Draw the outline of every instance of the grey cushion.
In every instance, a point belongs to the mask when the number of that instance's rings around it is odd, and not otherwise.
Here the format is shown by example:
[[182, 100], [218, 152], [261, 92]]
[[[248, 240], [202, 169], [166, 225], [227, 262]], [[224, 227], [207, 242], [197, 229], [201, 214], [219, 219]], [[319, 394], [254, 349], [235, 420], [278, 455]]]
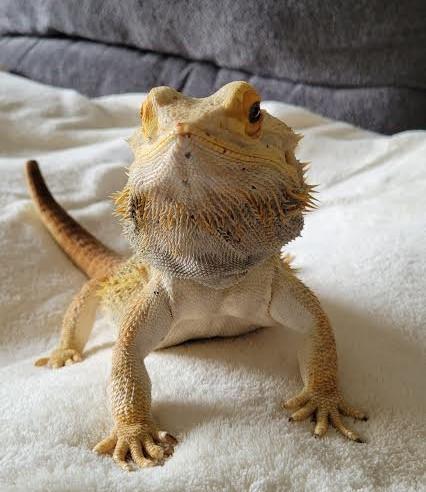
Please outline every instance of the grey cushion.
[[154, 85], [169, 84], [194, 95], [206, 95], [223, 83], [237, 78], [251, 80], [266, 97], [303, 105], [328, 116], [343, 119], [367, 128], [389, 133], [403, 129], [426, 127], [426, 68], [425, 64], [426, 30], [426, 2], [417, 0], [403, 2], [371, 0], [354, 2], [324, 1], [286, 1], [228, 0], [219, 2], [187, 0], [182, 2], [127, 0], [117, 2], [110, 0], [3, 0], [0, 5], [0, 63], [14, 71], [51, 84], [74, 87], [86, 94], [92, 95], [148, 89]]

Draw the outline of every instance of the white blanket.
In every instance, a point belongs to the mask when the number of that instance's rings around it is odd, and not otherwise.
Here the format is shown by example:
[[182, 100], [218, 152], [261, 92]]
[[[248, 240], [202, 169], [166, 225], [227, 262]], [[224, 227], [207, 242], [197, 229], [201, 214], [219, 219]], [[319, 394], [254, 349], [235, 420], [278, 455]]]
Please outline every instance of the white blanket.
[[90, 100], [72, 91], [53, 88], [4, 73], [0, 75], [0, 343], [1, 347], [0, 388], [0, 490], [52, 491], [245, 491], [358, 490], [417, 491], [426, 487], [424, 472], [425, 444], [425, 256], [426, 132], [411, 131], [388, 138], [325, 119], [302, 109], [275, 102], [264, 103], [266, 108], [306, 136], [300, 144], [299, 157], [312, 163], [309, 181], [319, 183], [321, 209], [307, 216], [303, 235], [287, 248], [295, 254], [301, 277], [317, 292], [335, 328], [339, 355], [341, 388], [349, 402], [370, 411], [369, 422], [348, 422], [368, 440], [368, 445], [346, 441], [332, 429], [322, 441], [311, 437], [313, 423], [291, 424], [279, 403], [301, 389], [295, 351], [296, 334], [281, 329], [264, 329], [239, 338], [191, 343], [150, 355], [146, 361], [153, 385], [154, 414], [163, 428], [178, 436], [180, 442], [173, 457], [163, 466], [125, 474], [109, 458], [96, 456], [90, 449], [110, 431], [108, 388], [113, 330], [100, 316], [82, 363], [55, 371], [33, 366], [33, 361], [56, 346], [63, 312], [84, 279], [51, 239], [31, 205], [24, 183], [23, 168], [25, 160], [36, 157], [55, 196], [75, 218], [107, 244], [123, 252], [127, 247], [116, 219], [111, 216], [112, 206], [109, 195], [123, 186], [131, 154], [125, 141], [137, 124], [142, 94], [112, 96]]

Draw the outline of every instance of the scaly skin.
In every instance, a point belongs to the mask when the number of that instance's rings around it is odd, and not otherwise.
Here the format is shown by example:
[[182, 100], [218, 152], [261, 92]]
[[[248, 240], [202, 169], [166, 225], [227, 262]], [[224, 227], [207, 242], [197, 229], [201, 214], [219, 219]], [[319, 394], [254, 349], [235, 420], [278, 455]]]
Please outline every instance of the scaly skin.
[[303, 226], [303, 214], [313, 207], [312, 188], [304, 180], [304, 167], [293, 154], [299, 138], [287, 125], [258, 108], [260, 99], [256, 91], [246, 82], [233, 82], [209, 97], [201, 99], [188, 98], [167, 87], [153, 89], [143, 104], [141, 114], [142, 124], [129, 141], [136, 158], [130, 167], [128, 184], [116, 197], [117, 211], [135, 254], [127, 260], [118, 257], [72, 220], [51, 196], [34, 161], [27, 163], [27, 174], [31, 193], [42, 218], [54, 237], [74, 262], [90, 277], [66, 312], [59, 346], [49, 357], [40, 359], [35, 364], [56, 368], [80, 361], [91, 329], [99, 300], [120, 328], [113, 351], [112, 376], [112, 411], [115, 423], [110, 435], [94, 448], [100, 454], [111, 454], [115, 462], [124, 469], [129, 470], [128, 455], [139, 468], [159, 464], [173, 452], [176, 441], [169, 433], [158, 429], [151, 412], [151, 386], [143, 360], [151, 351], [177, 344], [192, 338], [238, 335], [259, 326], [289, 326], [303, 333], [306, 341], [299, 358], [304, 387], [300, 394], [284, 403], [284, 408], [293, 410], [290, 420], [301, 421], [313, 415], [316, 420], [314, 435], [318, 438], [327, 432], [329, 422], [348, 439], [361, 442], [360, 436], [343, 425], [341, 414], [366, 420], [366, 414], [351, 407], [344, 400], [337, 385], [337, 357], [334, 336], [329, 322], [316, 297], [297, 277], [286, 261], [279, 257], [281, 247], [298, 236]]

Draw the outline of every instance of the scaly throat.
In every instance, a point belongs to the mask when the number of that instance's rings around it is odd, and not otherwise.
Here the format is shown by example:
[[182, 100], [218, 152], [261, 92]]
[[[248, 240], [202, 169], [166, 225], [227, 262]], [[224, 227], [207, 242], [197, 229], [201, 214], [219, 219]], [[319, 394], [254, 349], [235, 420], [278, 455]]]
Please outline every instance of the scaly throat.
[[259, 160], [248, 161], [223, 153], [219, 153], [200, 143], [199, 139], [180, 138], [172, 141], [159, 153], [143, 163], [135, 160], [130, 170], [128, 183], [124, 190], [116, 196], [116, 210], [123, 220], [124, 228], [136, 254], [156, 267], [176, 277], [187, 278], [210, 284], [225, 278], [239, 276], [271, 255], [278, 253], [283, 245], [296, 238], [303, 228], [303, 214], [310, 200], [310, 187], [295, 179], [289, 171], [290, 166], [283, 162], [279, 167]]

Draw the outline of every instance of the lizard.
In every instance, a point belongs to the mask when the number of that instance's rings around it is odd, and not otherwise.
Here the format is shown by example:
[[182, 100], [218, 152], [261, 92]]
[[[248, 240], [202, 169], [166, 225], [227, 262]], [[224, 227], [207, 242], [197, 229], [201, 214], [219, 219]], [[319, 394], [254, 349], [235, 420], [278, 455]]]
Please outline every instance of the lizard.
[[177, 441], [175, 437], [159, 428], [151, 412], [151, 384], [144, 362], [149, 353], [193, 339], [234, 336], [262, 327], [278, 326], [298, 330], [304, 339], [298, 358], [304, 389], [281, 405], [291, 412], [290, 421], [299, 422], [311, 417], [315, 422], [313, 436], [322, 437], [331, 425], [351, 441], [364, 442], [358, 434], [346, 426], [341, 415], [367, 420], [366, 413], [349, 405], [343, 397], [338, 384], [336, 342], [330, 322], [317, 297], [297, 276], [295, 271], [282, 255], [282, 247], [299, 236], [304, 226], [304, 215], [315, 207], [313, 188], [306, 180], [307, 165], [297, 160], [295, 152], [301, 135], [262, 108], [260, 95], [252, 85], [241, 80], [225, 85], [209, 97], [192, 98], [166, 86], [153, 88], [142, 103], [140, 124], [128, 141], [134, 156], [124, 188], [114, 195], [115, 208], [134, 253], [128, 258], [122, 257], [105, 246], [67, 214], [50, 193], [36, 161], [27, 161], [26, 174], [30, 193], [43, 222], [71, 260], [87, 275], [88, 279], [65, 312], [59, 345], [51, 354], [36, 361], [36, 366], [62, 367], [82, 360], [84, 347], [90, 334], [98, 307], [102, 305], [118, 328], [112, 354], [111, 387], [111, 408], [114, 424], [110, 434], [93, 447], [96, 453], [109, 455], [124, 470], [161, 464], [172, 454]]

